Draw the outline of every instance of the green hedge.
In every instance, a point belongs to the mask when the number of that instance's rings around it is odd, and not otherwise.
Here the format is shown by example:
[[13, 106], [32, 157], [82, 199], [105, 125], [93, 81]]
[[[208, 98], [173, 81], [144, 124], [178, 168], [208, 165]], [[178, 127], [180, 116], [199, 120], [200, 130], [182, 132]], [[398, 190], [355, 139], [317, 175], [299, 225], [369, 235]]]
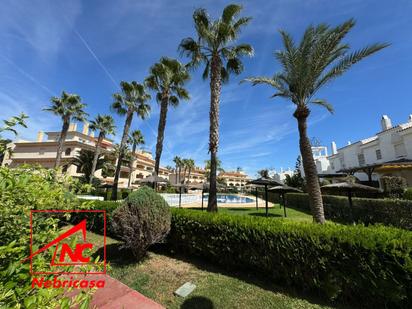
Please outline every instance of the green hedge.
[[[412, 201], [393, 199], [379, 199], [353, 198], [353, 216], [355, 221], [367, 224], [371, 224], [380, 223], [410, 230], [412, 230]], [[339, 196], [324, 195], [323, 198], [325, 215], [327, 219], [344, 222], [350, 222], [350, 211], [347, 197]], [[291, 207], [295, 207], [306, 211], [310, 211], [308, 195], [303, 193], [289, 193], [286, 195], [287, 205]]]
[[200, 256], [227, 267], [246, 268], [272, 278], [281, 285], [293, 286], [307, 291], [316, 292], [338, 302], [348, 302], [370, 307], [375, 306], [412, 307], [412, 262], [411, 258], [412, 240], [412, 233], [404, 230], [381, 226], [348, 226], [332, 224], [320, 225], [276, 219], [259, 218], [247, 216], [233, 216], [225, 214], [210, 214], [192, 210], [172, 209], [172, 228], [168, 240], [173, 249], [184, 254]]
[[[87, 202], [89, 205], [88, 209], [95, 210], [106, 210], [106, 218], [107, 222], [106, 227], [106, 232], [108, 236], [115, 237], [111, 222], [112, 220], [112, 212], [122, 204], [120, 202], [112, 201], [99, 201], [97, 200], [92, 202], [88, 201]], [[104, 227], [103, 222], [101, 218], [101, 213], [85, 213], [79, 212], [81, 213], [73, 213], [70, 219], [70, 223], [75, 224], [86, 218], [87, 220], [88, 229], [99, 234], [103, 234]]]

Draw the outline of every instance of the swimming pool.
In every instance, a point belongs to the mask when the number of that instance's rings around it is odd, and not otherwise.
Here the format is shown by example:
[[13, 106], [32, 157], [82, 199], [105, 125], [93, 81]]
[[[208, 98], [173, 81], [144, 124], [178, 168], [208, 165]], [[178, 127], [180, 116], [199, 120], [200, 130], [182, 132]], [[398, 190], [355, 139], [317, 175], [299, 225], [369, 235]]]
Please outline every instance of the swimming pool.
[[[224, 203], [233, 204], [240, 204], [251, 203], [255, 201], [254, 199], [248, 197], [231, 194], [218, 194], [217, 197], [218, 203], [226, 204]], [[194, 203], [201, 203], [201, 194], [181, 194], [181, 203], [182, 205]], [[161, 194], [166, 201], [170, 206], [179, 206], [179, 194], [168, 194], [164, 193]], [[204, 201], [206, 204], [208, 200], [208, 196], [206, 193], [204, 196]]]

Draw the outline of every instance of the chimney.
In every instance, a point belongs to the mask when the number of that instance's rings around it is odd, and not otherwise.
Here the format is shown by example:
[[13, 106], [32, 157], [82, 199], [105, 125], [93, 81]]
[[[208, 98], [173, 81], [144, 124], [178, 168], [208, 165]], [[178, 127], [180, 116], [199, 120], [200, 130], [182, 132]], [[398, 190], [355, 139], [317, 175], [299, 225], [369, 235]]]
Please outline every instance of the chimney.
[[37, 135], [37, 142], [42, 142], [43, 141], [44, 133], [43, 131], [39, 131]]
[[392, 126], [391, 120], [387, 115], [383, 115], [381, 121], [382, 130], [384, 131], [389, 129], [393, 127]]
[[337, 147], [335, 142], [333, 141], [332, 140], [331, 147], [332, 155], [333, 155], [337, 154], [338, 150], [337, 152]]
[[351, 145], [351, 141], [349, 141], [348, 140], [347, 145]]
[[76, 131], [77, 128], [77, 124], [75, 123], [70, 123], [69, 127], [69, 131]]
[[83, 127], [83, 131], [81, 132], [85, 135], [88, 135], [89, 128], [89, 124], [88, 122], [84, 122]]
[[92, 130], [89, 135], [90, 135], [90, 137], [94, 138], [94, 132]]
[[408, 122], [412, 122], [412, 114], [410, 114], [408, 118]]

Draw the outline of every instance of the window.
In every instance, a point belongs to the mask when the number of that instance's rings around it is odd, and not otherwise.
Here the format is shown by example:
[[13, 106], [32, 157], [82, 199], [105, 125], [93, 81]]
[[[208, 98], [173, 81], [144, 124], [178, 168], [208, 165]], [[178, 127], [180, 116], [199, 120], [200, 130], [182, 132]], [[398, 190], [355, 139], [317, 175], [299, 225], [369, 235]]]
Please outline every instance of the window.
[[381, 160], [382, 159], [381, 150], [380, 149], [376, 149], [376, 158], [377, 160]]
[[396, 157], [405, 157], [407, 154], [406, 149], [404, 143], [399, 143], [401, 144], [394, 145], [395, 153]]
[[365, 164], [365, 158], [363, 153], [359, 154], [358, 155], [358, 162], [360, 166], [366, 165]]
[[71, 154], [71, 148], [66, 148], [65, 151], [65, 155], [68, 156]]
[[333, 162], [331, 162], [331, 169], [334, 170], [335, 170], [335, 167]]
[[62, 169], [63, 174], [64, 173], [67, 172], [68, 168], [68, 165], [64, 165]]

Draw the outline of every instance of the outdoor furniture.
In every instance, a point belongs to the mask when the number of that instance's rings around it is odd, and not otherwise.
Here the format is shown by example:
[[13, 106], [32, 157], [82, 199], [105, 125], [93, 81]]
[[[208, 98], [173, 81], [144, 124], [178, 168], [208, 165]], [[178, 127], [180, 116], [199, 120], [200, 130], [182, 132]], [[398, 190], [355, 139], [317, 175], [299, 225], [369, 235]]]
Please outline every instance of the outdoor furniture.
[[348, 199], [350, 216], [350, 220], [355, 224], [353, 214], [353, 207], [352, 196], [353, 192], [380, 192], [381, 190], [377, 188], [355, 183], [341, 182], [343, 183], [336, 183], [322, 186], [321, 189], [326, 190], [334, 190], [342, 192], [347, 193]]
[[[271, 178], [262, 177], [248, 182], [247, 184], [252, 184], [258, 186], [264, 186], [265, 190], [265, 202], [266, 216], [268, 216], [268, 186], [282, 186], [283, 184]], [[257, 196], [257, 187], [256, 189], [256, 194]], [[257, 201], [257, 197], [256, 196], [256, 201]]]
[[281, 185], [283, 186], [277, 186], [269, 188], [268, 191], [279, 193], [279, 194], [281, 198], [284, 209], [284, 217], [287, 217], [286, 208], [286, 203], [285, 194], [289, 192], [295, 192], [299, 193], [303, 192], [299, 189], [285, 185]]

